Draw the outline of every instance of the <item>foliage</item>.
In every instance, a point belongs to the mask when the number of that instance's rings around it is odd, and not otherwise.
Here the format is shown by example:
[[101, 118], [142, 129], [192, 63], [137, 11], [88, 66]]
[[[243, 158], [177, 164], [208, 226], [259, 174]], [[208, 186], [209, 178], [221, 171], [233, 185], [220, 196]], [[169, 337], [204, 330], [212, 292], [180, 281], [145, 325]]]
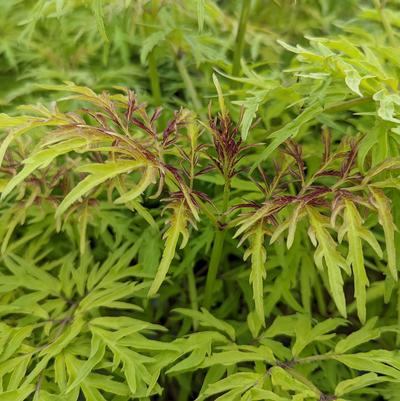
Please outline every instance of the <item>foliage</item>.
[[[4, 34], [0, 45], [2, 79], [8, 82], [2, 89], [0, 161], [0, 315], [0, 400], [89, 400], [225, 400], [318, 401], [397, 400], [400, 381], [398, 251], [400, 153], [399, 149], [398, 36], [400, 10], [396, 1], [349, 1], [345, 8], [332, 0], [288, 2], [140, 1], [11, 1], [0, 5]], [[47, 40], [55, 32], [60, 33], [54, 41]]]

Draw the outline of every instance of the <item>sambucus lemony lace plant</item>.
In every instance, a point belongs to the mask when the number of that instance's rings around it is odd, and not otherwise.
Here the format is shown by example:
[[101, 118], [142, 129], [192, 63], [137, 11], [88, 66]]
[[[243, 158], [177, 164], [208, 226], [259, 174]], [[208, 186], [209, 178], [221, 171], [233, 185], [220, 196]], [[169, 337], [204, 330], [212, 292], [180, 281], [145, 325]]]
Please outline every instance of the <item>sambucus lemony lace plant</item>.
[[[1, 101], [44, 99], [46, 105], [24, 106], [9, 115], [0, 114], [1, 253], [0, 258], [0, 400], [11, 400], [238, 400], [397, 400], [399, 388], [399, 291], [397, 265], [399, 211], [398, 177], [397, 14], [395, 1], [349, 2], [344, 9], [336, 2], [236, 2], [220, 5], [210, 0], [194, 2], [89, 2], [11, 2], [0, 6], [5, 35], [0, 45], [2, 78], [10, 86], [14, 75], [22, 78], [9, 92], [5, 86]], [[32, 76], [40, 83], [71, 79], [86, 86], [72, 84], [32, 86]], [[58, 31], [58, 40], [47, 43], [50, 32]], [[60, 91], [68, 95], [51, 104]], [[114, 84], [135, 88], [135, 93]], [[311, 32], [306, 41], [298, 37]]]
[[[25, 107], [27, 114], [14, 117], [2, 115], [1, 122], [11, 130], [1, 146], [4, 174], [10, 176], [2, 190], [4, 206], [3, 260], [8, 272], [3, 274], [2, 294], [10, 299], [4, 307], [4, 334], [14, 339], [3, 351], [6, 393], [24, 399], [31, 394], [49, 399], [56, 395], [75, 400], [81, 390], [87, 400], [107, 392], [126, 398], [146, 398], [162, 390], [156, 383], [161, 372], [186, 381], [187, 372], [210, 369], [200, 397], [226, 392], [227, 398], [241, 394], [256, 400], [291, 390], [309, 399], [321, 399], [326, 393], [293, 370], [304, 363], [327, 360], [340, 362], [352, 369], [366, 369], [362, 361], [373, 359], [375, 364], [353, 386], [393, 380], [398, 376], [396, 355], [388, 351], [383, 363], [375, 352], [346, 355], [348, 349], [377, 336], [396, 331], [394, 325], [375, 329], [376, 320], [367, 320], [369, 267], [373, 262], [375, 272], [386, 276], [386, 288], [392, 288], [397, 279], [393, 221], [389, 201], [383, 190], [396, 184], [394, 173], [400, 166], [399, 159], [389, 159], [362, 173], [355, 163], [362, 138], [346, 138], [338, 145], [333, 145], [328, 128], [322, 133], [321, 156], [308, 163], [301, 146], [292, 140], [286, 142], [274, 164], [261, 164], [251, 173], [247, 162], [263, 145], [243, 145], [239, 127], [230, 117], [218, 80], [214, 77], [219, 97], [219, 111], [207, 121], [197, 121], [193, 113], [183, 109], [176, 112], [170, 121], [162, 122], [162, 109], [151, 111], [130, 91], [97, 94], [90, 89], [70, 84], [48, 88], [72, 93], [67, 99], [81, 102], [83, 107], [63, 113], [56, 107]], [[287, 282], [282, 295], [296, 312], [311, 311], [310, 282], [315, 284], [321, 298], [324, 286], [333, 301], [331, 313], [348, 317], [347, 297], [354, 298], [359, 321], [366, 324], [347, 346], [344, 339], [324, 342], [333, 336], [325, 334], [346, 323], [343, 318], [330, 318], [314, 326], [307, 315], [280, 317], [259, 337], [274, 306], [274, 288]], [[242, 273], [251, 285], [248, 322], [231, 324], [212, 315], [208, 310], [224, 302], [221, 285], [231, 286], [225, 248], [232, 243], [247, 262]], [[159, 314], [157, 305], [149, 308], [148, 300], [171, 303], [175, 288], [185, 282], [172, 283], [184, 273], [187, 277], [188, 297], [193, 309], [178, 307], [175, 312], [193, 319], [194, 332], [174, 340], [156, 332], [164, 329], [149, 322]], [[142, 233], [146, 224], [155, 237], [161, 227], [164, 241], [159, 262], [151, 272], [146, 265], [132, 265], [145, 241]], [[37, 244], [31, 244], [20, 257], [14, 252], [40, 233], [40, 221], [55, 211], [56, 220]], [[78, 239], [81, 257], [72, 250], [66, 256], [55, 247], [41, 254], [49, 235], [56, 235], [67, 250]], [[211, 247], [207, 269], [197, 278], [194, 263], [204, 249]], [[96, 233], [98, 221], [107, 208], [112, 220], [103, 220], [116, 243]], [[39, 140], [33, 152], [14, 146], [31, 131]], [[227, 368], [249, 361], [255, 362], [256, 371], [240, 370], [219, 381]], [[281, 334], [295, 337], [291, 350], [268, 338]], [[286, 252], [293, 264], [279, 272], [274, 265]], [[349, 376], [335, 388], [337, 396], [353, 385]], [[293, 296], [299, 285], [290, 281], [299, 274], [303, 307]], [[187, 244], [191, 244], [180, 265], [173, 262]], [[10, 242], [24, 226], [29, 228], [19, 242]], [[99, 264], [105, 246], [110, 248], [110, 257]], [[328, 313], [323, 299], [318, 300], [321, 315]], [[214, 327], [215, 332], [198, 332], [198, 326]], [[322, 342], [322, 353], [310, 345], [313, 341]], [[272, 273], [272, 288], [266, 292], [265, 282]], [[346, 282], [353, 282], [354, 294], [347, 293]], [[250, 332], [254, 337], [254, 345], [245, 345]], [[119, 213], [126, 220], [114, 225]], [[314, 252], [315, 271], [308, 254]], [[381, 227], [382, 236], [375, 234], [377, 225]], [[167, 224], [164, 230], [160, 225], [160, 217]], [[224, 190], [214, 192], [221, 183]], [[218, 279], [226, 274], [225, 284]], [[307, 348], [306, 356], [298, 356]]]

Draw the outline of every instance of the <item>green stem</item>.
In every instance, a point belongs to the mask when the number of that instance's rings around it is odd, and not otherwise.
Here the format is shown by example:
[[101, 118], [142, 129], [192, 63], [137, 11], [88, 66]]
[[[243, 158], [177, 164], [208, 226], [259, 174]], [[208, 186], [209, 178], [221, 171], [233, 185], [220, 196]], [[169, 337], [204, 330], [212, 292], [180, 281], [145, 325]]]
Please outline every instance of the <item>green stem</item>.
[[229, 199], [230, 195], [230, 180], [228, 179], [225, 181], [223, 198], [222, 211], [220, 221], [221, 225], [220, 229], [216, 232], [213, 245], [206, 281], [204, 300], [203, 304], [205, 308], [209, 309], [212, 305], [213, 301], [213, 293], [214, 289], [219, 266], [221, 261], [224, 241], [226, 232], [224, 225], [225, 223], [225, 217], [224, 215], [228, 208]]
[[322, 316], [326, 316], [327, 312], [321, 286], [320, 279], [319, 281], [318, 273], [316, 273], [315, 282], [314, 281], [315, 287], [315, 294], [318, 308], [319, 312]]
[[232, 71], [232, 76], [238, 76], [240, 72], [240, 64], [244, 47], [244, 41], [246, 30], [247, 23], [250, 11], [251, 0], [242, 0], [241, 14], [240, 17], [238, 29], [236, 37], [234, 53], [234, 57]]
[[[148, 69], [150, 81], [152, 96], [156, 105], [160, 105], [162, 101], [161, 96], [160, 82], [157, 65], [157, 60], [155, 56], [155, 48], [150, 53], [148, 57]], [[159, 0], [151, 0], [151, 12], [150, 14], [153, 21], [157, 21], [157, 15], [160, 7]], [[151, 32], [147, 32], [148, 35]]]
[[373, 100], [371, 96], [366, 96], [368, 97], [357, 98], [344, 101], [332, 104], [326, 107], [323, 111], [323, 112], [328, 113], [332, 113], [349, 110], [353, 107], [367, 103], [368, 103]]
[[[397, 285], [397, 319], [398, 327], [400, 327], [400, 280]], [[399, 346], [400, 346], [400, 333], [397, 333], [396, 338], [396, 345]]]
[[148, 59], [149, 69], [149, 73], [152, 95], [156, 105], [160, 105], [161, 103], [161, 93], [159, 76], [157, 68], [157, 63], [154, 52], [153, 50], [149, 55]]
[[380, 15], [381, 21], [388, 38], [391, 46], [396, 46], [396, 41], [394, 33], [390, 22], [388, 18], [384, 8], [384, 4], [379, 0], [374, 0], [375, 9], [376, 8]]
[[181, 77], [185, 86], [187, 93], [191, 99], [194, 107], [195, 111], [200, 114], [201, 113], [202, 105], [199, 99], [196, 89], [190, 76], [187, 70], [185, 63], [183, 62], [183, 58], [178, 55], [176, 60], [176, 64]]
[[[200, 309], [199, 308], [198, 299], [196, 286], [195, 277], [193, 270], [193, 266], [190, 266], [190, 267], [187, 272], [188, 282], [189, 300], [190, 298], [191, 309], [196, 310]], [[197, 320], [193, 320], [193, 326], [194, 330], [197, 330], [198, 323]]]
[[207, 205], [198, 197], [196, 197], [196, 200], [198, 204], [200, 209], [209, 219], [212, 224], [217, 228], [219, 227], [219, 223], [217, 218], [215, 216], [209, 209]]

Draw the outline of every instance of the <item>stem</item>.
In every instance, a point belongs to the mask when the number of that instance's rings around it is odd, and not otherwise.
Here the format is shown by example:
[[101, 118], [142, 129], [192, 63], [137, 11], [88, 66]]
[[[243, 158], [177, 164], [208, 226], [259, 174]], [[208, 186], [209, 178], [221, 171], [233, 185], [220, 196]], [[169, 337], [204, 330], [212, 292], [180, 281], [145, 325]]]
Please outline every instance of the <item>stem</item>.
[[225, 218], [224, 213], [227, 212], [230, 194], [230, 179], [226, 179], [224, 187], [223, 200], [222, 211], [220, 220], [221, 226], [217, 232], [216, 232], [207, 275], [206, 282], [204, 300], [204, 306], [207, 310], [212, 306], [213, 298], [212, 298], [219, 266], [221, 261], [223, 247], [226, 231], [224, 226], [225, 222]]
[[[397, 321], [399, 328], [400, 320], [400, 282], [398, 282], [397, 287]], [[400, 333], [397, 333], [396, 338], [396, 345], [399, 346], [400, 346]]]
[[154, 50], [149, 54], [148, 60], [149, 70], [149, 74], [151, 87], [152, 95], [157, 106], [161, 104], [161, 95], [160, 82], [157, 67], [157, 62], [155, 57]]
[[[193, 266], [190, 266], [190, 267], [187, 272], [189, 297], [192, 311], [193, 310], [198, 310], [199, 308], [197, 292], [195, 278], [193, 270]], [[193, 319], [193, 326], [194, 330], [197, 330], [198, 324], [197, 320]]]
[[246, 27], [249, 15], [251, 3], [251, 0], [242, 0], [241, 14], [240, 17], [238, 29], [236, 37], [234, 53], [234, 57], [232, 71], [232, 76], [238, 76], [240, 72], [240, 64], [244, 47], [244, 40], [246, 31]]
[[325, 303], [320, 282], [318, 275], [318, 273], [316, 273], [315, 282], [314, 281], [315, 287], [315, 293], [317, 304], [317, 305], [319, 312], [322, 316], [326, 316], [327, 312]]
[[382, 24], [387, 35], [391, 46], [396, 46], [396, 41], [393, 30], [391, 26], [391, 24], [387, 17], [387, 15], [384, 8], [384, 5], [381, 0], [374, 0], [374, 5], [378, 12], [379, 12]]
[[178, 55], [176, 60], [176, 64], [186, 89], [187, 93], [190, 97], [191, 99], [196, 112], [200, 114], [201, 114], [202, 105], [199, 99], [196, 89], [184, 63], [182, 57], [181, 58], [178, 53]]
[[371, 96], [366, 96], [368, 97], [357, 98], [344, 101], [332, 104], [326, 107], [323, 111], [323, 112], [328, 113], [334, 113], [336, 112], [349, 110], [352, 107], [367, 103], [373, 100]]
[[[153, 49], [148, 56], [148, 61], [149, 75], [151, 88], [152, 96], [156, 105], [161, 105], [161, 93], [159, 76], [157, 66], [157, 61], [155, 55], [155, 49]], [[159, 9], [159, 0], [152, 0], [151, 5], [151, 17], [156, 20]]]

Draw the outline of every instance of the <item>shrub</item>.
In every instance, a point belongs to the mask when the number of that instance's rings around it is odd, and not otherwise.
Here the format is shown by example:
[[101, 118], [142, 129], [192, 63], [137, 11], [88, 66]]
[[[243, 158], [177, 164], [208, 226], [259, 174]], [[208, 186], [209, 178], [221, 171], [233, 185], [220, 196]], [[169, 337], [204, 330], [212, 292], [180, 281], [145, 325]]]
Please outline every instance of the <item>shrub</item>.
[[[89, 87], [70, 82], [48, 82], [34, 88], [46, 101], [0, 115], [0, 127], [5, 131], [0, 147], [1, 182], [0, 333], [0, 400], [204, 400], [396, 400], [400, 380], [399, 345], [398, 226], [399, 176], [397, 62], [396, 8], [388, 9], [379, 0], [337, 29], [328, 24], [327, 33], [295, 47], [283, 41], [268, 48], [287, 71], [262, 64], [266, 53], [243, 50], [248, 39], [271, 42], [259, 27], [264, 17], [248, 17], [251, 3], [243, 1], [236, 40], [214, 23], [223, 17], [234, 27], [229, 4], [222, 10], [212, 2], [172, 4], [124, 5], [122, 14], [112, 14], [116, 9], [94, 0], [91, 9], [59, 2], [56, 15], [72, 15], [70, 29], [90, 15], [97, 25], [86, 27], [85, 39], [95, 47], [99, 36], [113, 50], [120, 42], [109, 37], [122, 29], [115, 21], [129, 15], [130, 7], [136, 7], [146, 23], [133, 53], [140, 51], [140, 62], [122, 61], [122, 65], [135, 65], [146, 77], [148, 88], [126, 89], [111, 61], [112, 87], [102, 91], [106, 81]], [[357, 15], [352, 1], [346, 10], [338, 9], [334, 2], [324, 2], [326, 10], [306, 1], [294, 10], [305, 15], [317, 11], [333, 20]], [[43, 28], [32, 27], [32, 41], [53, 25], [53, 6], [33, 7]], [[277, 14], [276, 31], [291, 8], [267, 6]], [[178, 80], [184, 91], [183, 98], [168, 98]], [[299, 40], [295, 26], [285, 38]], [[191, 45], [197, 69], [189, 63]], [[22, 11], [18, 7], [9, 14], [15, 19]], [[311, 18], [307, 30], [318, 31]], [[291, 61], [284, 49], [297, 54]], [[67, 95], [51, 102], [59, 92]], [[256, 1], [251, 12], [261, 9]], [[29, 101], [36, 95], [24, 93]]]

